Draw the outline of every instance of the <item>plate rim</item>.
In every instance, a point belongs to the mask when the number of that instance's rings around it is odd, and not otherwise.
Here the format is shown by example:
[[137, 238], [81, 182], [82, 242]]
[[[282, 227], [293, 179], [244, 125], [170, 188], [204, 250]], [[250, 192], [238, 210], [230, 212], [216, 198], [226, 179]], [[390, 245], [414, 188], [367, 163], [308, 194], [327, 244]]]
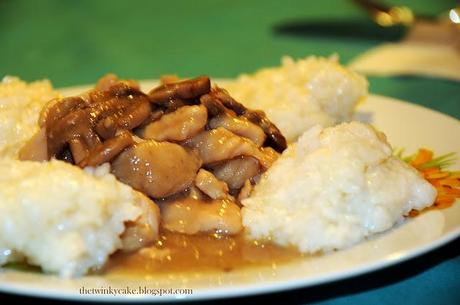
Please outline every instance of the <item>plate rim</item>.
[[[123, 303], [129, 302], [134, 303], [176, 301], [195, 301], [214, 300], [228, 298], [255, 296], [268, 293], [276, 293], [303, 288], [310, 288], [324, 284], [352, 278], [369, 273], [391, 267], [428, 253], [437, 249], [455, 240], [460, 237], [460, 227], [436, 240], [436, 241], [421, 247], [402, 256], [363, 265], [348, 272], [336, 272], [323, 275], [315, 278], [315, 280], [306, 280], [301, 278], [290, 281], [283, 285], [277, 282], [272, 282], [264, 284], [263, 286], [250, 284], [238, 285], [212, 290], [204, 289], [202, 293], [187, 295], [167, 295], [163, 296], [139, 295], [134, 296], [126, 295], [108, 295], [96, 294], [86, 295], [66, 292], [54, 291], [50, 292], [50, 289], [34, 288], [27, 290], [22, 290], [22, 286], [4, 284], [0, 282], [0, 292], [20, 296], [25, 296], [66, 301], [110, 302]], [[239, 288], [244, 288], [244, 290], [239, 290]]]
[[[44, 298], [57, 300], [78, 301], [117, 302], [117, 303], [132, 302], [198, 301], [201, 300], [212, 300], [225, 298], [242, 297], [287, 291], [302, 288], [312, 287], [351, 278], [386, 268], [402, 263], [423, 255], [441, 247], [460, 237], [460, 225], [452, 230], [444, 234], [429, 243], [419, 246], [414, 249], [409, 250], [400, 256], [370, 262], [363, 265], [352, 267], [351, 270], [331, 272], [311, 278], [299, 277], [294, 279], [268, 282], [263, 284], [257, 283], [248, 283], [237, 285], [200, 289], [196, 293], [189, 295], [166, 295], [161, 297], [149, 295], [138, 295], [134, 296], [124, 295], [84, 295], [73, 292], [46, 287], [38, 287], [28, 288], [23, 285], [15, 283], [11, 284], [5, 283], [0, 279], [0, 292], [14, 295]], [[427, 111], [459, 124], [460, 120], [439, 111], [407, 101], [381, 95], [368, 94], [368, 97], [386, 100], [424, 111]], [[88, 84], [57, 89], [61, 92], [65, 92], [84, 88], [88, 88]], [[142, 80], [141, 84], [157, 82], [157, 80]], [[219, 79], [215, 81], [228, 81]], [[0, 274], [5, 271], [0, 269]], [[6, 271], [9, 272], [19, 272], [17, 271]]]

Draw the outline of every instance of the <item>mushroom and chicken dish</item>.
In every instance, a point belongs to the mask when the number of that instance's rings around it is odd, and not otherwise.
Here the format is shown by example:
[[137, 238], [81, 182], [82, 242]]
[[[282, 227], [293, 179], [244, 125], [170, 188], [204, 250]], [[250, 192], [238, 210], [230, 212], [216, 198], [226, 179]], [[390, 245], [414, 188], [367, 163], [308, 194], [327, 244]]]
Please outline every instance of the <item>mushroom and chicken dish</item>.
[[281, 68], [265, 69], [252, 75], [243, 76], [225, 86], [229, 91], [211, 83], [207, 76], [184, 80], [170, 76], [162, 78], [160, 85], [145, 93], [136, 81], [119, 79], [111, 74], [101, 78], [91, 90], [69, 97], [60, 96], [46, 81], [27, 84], [16, 78], [5, 78], [0, 84], [0, 123], [0, 161], [0, 266], [18, 262], [38, 266], [44, 271], [66, 277], [80, 276], [92, 271], [101, 272], [157, 273], [196, 270], [230, 271], [235, 268], [260, 263], [269, 265], [306, 254], [322, 253], [346, 248], [392, 227], [413, 211], [419, 211], [432, 205], [437, 196], [435, 188], [414, 168], [396, 157], [384, 134], [367, 123], [348, 122], [355, 106], [367, 93], [367, 82], [363, 77], [339, 65], [335, 59], [312, 58], [296, 61], [285, 59]]
[[[205, 76], [183, 81], [169, 79], [146, 94], [141, 91], [139, 85], [133, 81], [118, 80], [113, 74], [100, 79], [94, 89], [81, 95], [52, 100], [42, 110], [39, 119], [40, 131], [20, 150], [20, 159], [25, 160], [46, 161], [52, 158], [65, 161], [81, 168], [98, 166], [110, 162], [111, 173], [120, 181], [143, 193], [160, 207], [161, 226], [168, 231], [190, 234], [213, 233], [232, 235], [239, 233], [242, 229], [240, 201], [247, 197], [262, 173], [268, 169], [286, 147], [286, 140], [275, 125], [265, 116], [264, 112], [248, 109], [234, 99], [223, 89], [216, 86], [212, 89], [210, 79]], [[158, 236], [143, 236], [139, 231], [132, 229], [127, 232], [137, 238], [125, 238], [125, 249], [136, 249], [144, 243], [155, 240]], [[159, 230], [155, 229], [146, 232], [157, 234]]]

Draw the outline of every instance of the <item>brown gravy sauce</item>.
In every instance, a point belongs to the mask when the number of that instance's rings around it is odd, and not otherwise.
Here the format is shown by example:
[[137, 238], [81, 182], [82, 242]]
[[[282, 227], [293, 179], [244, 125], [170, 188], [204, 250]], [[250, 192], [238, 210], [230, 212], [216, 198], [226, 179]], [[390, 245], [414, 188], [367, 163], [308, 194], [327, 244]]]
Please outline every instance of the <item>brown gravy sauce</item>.
[[214, 271], [227, 272], [245, 267], [266, 265], [273, 267], [303, 257], [296, 249], [277, 246], [269, 242], [251, 241], [245, 239], [242, 233], [235, 236], [203, 235], [187, 235], [178, 233], [162, 232], [160, 238], [154, 245], [139, 250], [133, 253], [115, 253], [104, 268], [103, 273], [130, 275], [149, 275], [171, 273]]

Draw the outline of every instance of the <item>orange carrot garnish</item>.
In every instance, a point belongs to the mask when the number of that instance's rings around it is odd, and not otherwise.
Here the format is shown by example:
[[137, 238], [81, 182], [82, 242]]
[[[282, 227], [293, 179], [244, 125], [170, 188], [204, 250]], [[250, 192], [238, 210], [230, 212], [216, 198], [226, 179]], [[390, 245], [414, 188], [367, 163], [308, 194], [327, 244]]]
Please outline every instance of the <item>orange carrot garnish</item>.
[[[402, 150], [398, 154], [401, 159], [414, 167], [422, 174], [424, 178], [436, 188], [437, 192], [437, 196], [433, 205], [426, 209], [434, 208], [441, 209], [450, 207], [455, 202], [457, 198], [460, 198], [460, 172], [452, 172], [444, 169], [455, 161], [453, 152], [433, 159], [433, 152], [427, 149], [421, 148], [414, 156], [404, 157], [401, 156]], [[414, 217], [419, 215], [420, 211], [413, 210], [409, 212], [409, 217]]]
[[449, 172], [436, 172], [438, 173], [426, 174], [425, 173], [425, 178], [428, 179], [439, 179], [449, 177]]
[[420, 148], [416, 156], [411, 162], [410, 164], [415, 167], [417, 167], [433, 159], [433, 152], [429, 150], [425, 149], [422, 148], [421, 150]]

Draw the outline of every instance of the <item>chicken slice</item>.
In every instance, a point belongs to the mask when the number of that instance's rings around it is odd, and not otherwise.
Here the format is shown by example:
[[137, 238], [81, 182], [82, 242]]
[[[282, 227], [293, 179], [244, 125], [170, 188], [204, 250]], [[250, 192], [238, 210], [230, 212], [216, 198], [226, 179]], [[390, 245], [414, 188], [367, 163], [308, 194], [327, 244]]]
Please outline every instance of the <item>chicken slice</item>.
[[184, 106], [179, 108], [173, 112], [164, 115], [159, 119], [149, 124], [139, 131], [138, 134], [141, 138], [149, 139], [153, 139], [157, 141], [183, 141], [192, 137], [202, 130], [203, 130], [207, 122], [207, 111], [205, 107], [201, 105], [194, 105], [192, 106]]
[[257, 175], [261, 172], [259, 161], [251, 157], [242, 156], [231, 160], [226, 161], [220, 164], [213, 166], [213, 172], [216, 177], [220, 180], [226, 182], [228, 186], [232, 189], [240, 189], [244, 184], [246, 180], [248, 180]]
[[119, 180], [146, 194], [154, 198], [164, 197], [172, 195], [185, 189], [192, 184], [196, 174], [201, 165], [200, 159], [193, 153], [187, 151], [179, 145], [167, 142], [159, 142], [148, 140], [134, 145], [122, 152], [112, 163], [112, 172]]
[[226, 199], [229, 195], [229, 189], [226, 183], [217, 179], [212, 173], [201, 168], [195, 178], [195, 184], [197, 188], [207, 195], [213, 199]]
[[138, 196], [144, 197], [144, 200], [137, 201], [137, 205], [141, 208], [142, 214], [133, 222], [126, 223], [126, 228], [123, 234], [121, 235], [122, 245], [121, 249], [124, 251], [132, 251], [143, 247], [158, 239], [159, 234], [160, 214], [160, 209], [156, 204], [145, 196], [137, 192]]
[[187, 198], [176, 201], [162, 203], [160, 207], [162, 216], [161, 224], [167, 230], [186, 234], [209, 233], [218, 233], [228, 235], [238, 234], [242, 229], [242, 225], [240, 209], [233, 201], [227, 199], [221, 200], [213, 200], [209, 202], [197, 200], [192, 198]]
[[213, 129], [220, 127], [222, 127], [232, 132], [237, 135], [250, 139], [257, 147], [261, 147], [266, 139], [266, 136], [264, 132], [261, 128], [244, 117], [237, 117], [232, 115], [228, 113], [224, 113], [212, 118], [209, 122], [209, 126]]
[[201, 132], [198, 135], [186, 142], [186, 145], [198, 151], [199, 154], [204, 164], [210, 164], [232, 159], [239, 156], [251, 156], [258, 160], [264, 168], [269, 168], [272, 162], [271, 159], [250, 140], [236, 135], [224, 128], [220, 127], [219, 128]]

